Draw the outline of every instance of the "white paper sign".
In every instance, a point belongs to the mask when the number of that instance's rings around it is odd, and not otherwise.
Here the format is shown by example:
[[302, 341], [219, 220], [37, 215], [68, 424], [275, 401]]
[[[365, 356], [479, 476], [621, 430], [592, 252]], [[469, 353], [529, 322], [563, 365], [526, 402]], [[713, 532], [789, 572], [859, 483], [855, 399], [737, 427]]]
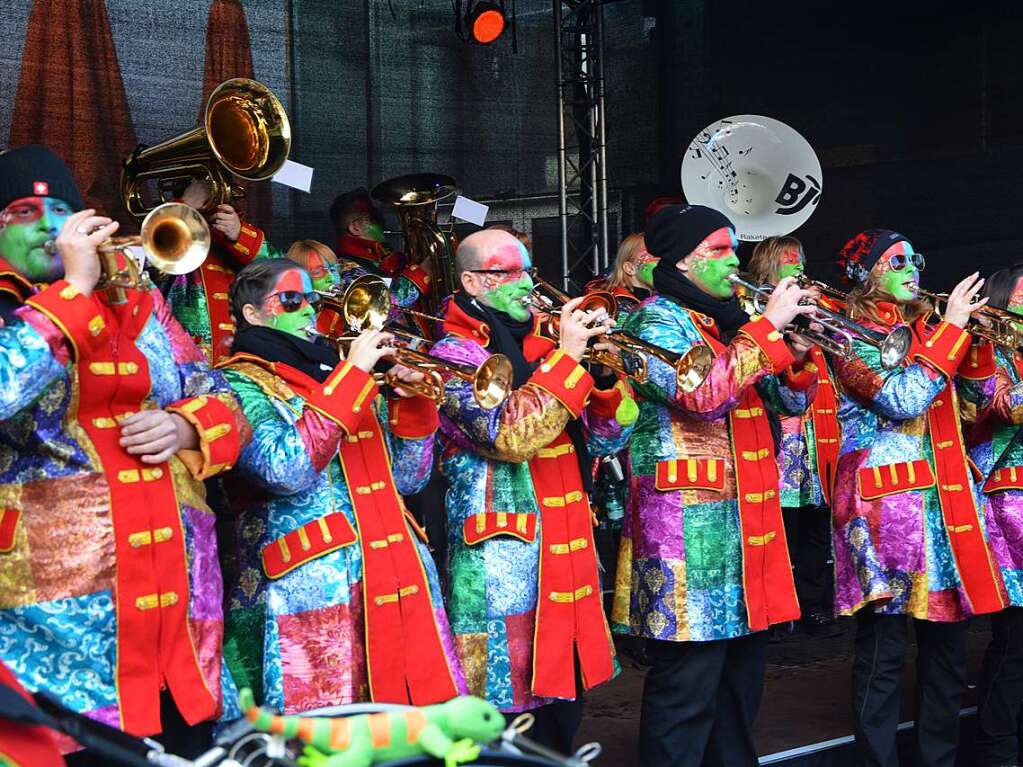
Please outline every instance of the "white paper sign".
[[487, 215], [490, 207], [460, 195], [456, 199], [451, 214], [451, 216], [476, 225], [481, 227], [484, 226]]
[[282, 167], [272, 178], [272, 180], [298, 190], [308, 193], [311, 188], [312, 178], [314, 169], [312, 167], [303, 165], [289, 160], [286, 160]]

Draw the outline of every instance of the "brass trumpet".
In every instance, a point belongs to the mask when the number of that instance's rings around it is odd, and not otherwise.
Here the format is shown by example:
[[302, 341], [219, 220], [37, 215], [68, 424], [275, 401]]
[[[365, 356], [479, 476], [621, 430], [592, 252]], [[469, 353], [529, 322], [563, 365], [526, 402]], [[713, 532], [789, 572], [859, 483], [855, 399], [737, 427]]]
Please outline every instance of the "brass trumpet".
[[[180, 203], [165, 203], [150, 211], [141, 224], [140, 235], [109, 238], [96, 248], [101, 264], [101, 276], [95, 288], [106, 292], [109, 304], [123, 304], [127, 301], [126, 290], [150, 291], [154, 286], [144, 267], [149, 264], [164, 274], [176, 275], [189, 273], [199, 267], [208, 255], [211, 241], [209, 226], [205, 220], [195, 209]], [[128, 249], [141, 246], [145, 261], [139, 264]], [[51, 254], [57, 250], [55, 240], [48, 240], [44, 247]]]
[[[846, 359], [853, 355], [852, 343], [857, 340], [866, 343], [879, 349], [882, 366], [888, 370], [900, 366], [909, 352], [912, 341], [912, 333], [908, 327], [902, 326], [887, 334], [868, 328], [838, 312], [817, 305], [812, 320], [801, 316], [784, 331], [788, 333], [796, 333], [822, 349], [841, 358]], [[744, 291], [751, 314], [762, 314], [764, 303], [774, 290], [773, 285], [757, 285], [740, 274], [732, 274], [727, 279]], [[845, 295], [823, 283], [807, 280], [799, 281], [803, 287], [816, 286], [825, 294], [840, 300]], [[823, 332], [809, 328], [810, 323], [816, 323], [824, 328]]]
[[[450, 374], [472, 384], [474, 398], [483, 409], [493, 409], [502, 403], [513, 390], [513, 368], [509, 359], [503, 354], [492, 355], [478, 367], [444, 360], [413, 348], [409, 345], [396, 345], [390, 356], [395, 362], [423, 374], [424, 380], [412, 383], [401, 381], [389, 374], [374, 374], [377, 382], [411, 390], [440, 404], [445, 399], [443, 373]], [[326, 304], [340, 313], [349, 329], [356, 334], [370, 328], [387, 331], [410, 344], [425, 346], [429, 343], [425, 339], [403, 330], [386, 326], [391, 305], [389, 290], [381, 278], [371, 275], [365, 275], [353, 281], [345, 291], [318, 292]], [[354, 336], [330, 336], [310, 327], [305, 332], [311, 337], [321, 337], [338, 344], [354, 340]]]
[[[245, 78], [232, 78], [218, 85], [209, 97], [199, 126], [152, 147], [140, 147], [125, 161], [121, 179], [122, 198], [129, 213], [139, 219], [167, 197], [179, 196], [193, 179], [205, 180], [210, 185], [210, 198], [202, 212], [209, 212], [243, 194], [232, 182], [232, 176], [252, 181], [268, 180], [277, 172], [288, 158], [291, 142], [290, 125], [286, 111], [273, 93], [264, 84]], [[155, 181], [158, 192], [156, 201], [149, 197], [145, 186], [147, 181]]]
[[[648, 359], [652, 356], [675, 370], [677, 387], [688, 394], [695, 391], [706, 378], [713, 363], [714, 353], [707, 345], [699, 344], [684, 353], [675, 352], [645, 341], [613, 326], [608, 332], [609, 339], [637, 361], [637, 367], [629, 366], [621, 355], [605, 350], [588, 349], [585, 360], [597, 364], [602, 365], [641, 384], [649, 380]], [[560, 338], [559, 313], [563, 305], [572, 299], [565, 293], [534, 273], [535, 288], [524, 300], [525, 304], [535, 310], [549, 315], [547, 330], [553, 338]], [[588, 294], [578, 308], [584, 311], [603, 309], [611, 318], [617, 315], [617, 301], [612, 293], [605, 291], [596, 291]]]
[[[1001, 308], [985, 305], [975, 311], [968, 322], [965, 329], [969, 333], [992, 343], [1009, 351], [1017, 351], [1023, 344], [1023, 333], [1016, 329], [1015, 323], [1023, 321], [1023, 317]], [[948, 293], [936, 293], [917, 288], [917, 295], [930, 301], [937, 316], [942, 319], [948, 299]]]

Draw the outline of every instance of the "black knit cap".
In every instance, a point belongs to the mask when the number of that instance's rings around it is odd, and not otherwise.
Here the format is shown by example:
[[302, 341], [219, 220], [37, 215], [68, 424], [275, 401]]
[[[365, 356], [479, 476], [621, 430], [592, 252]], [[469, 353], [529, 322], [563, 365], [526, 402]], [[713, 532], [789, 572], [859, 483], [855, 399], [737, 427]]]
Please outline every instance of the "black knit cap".
[[871, 270], [886, 250], [897, 242], [909, 240], [903, 234], [887, 229], [868, 229], [851, 238], [843, 247], [839, 253], [838, 264], [842, 281], [847, 286], [861, 285], [865, 283]]
[[648, 222], [645, 231], [645, 246], [650, 254], [674, 263], [690, 254], [705, 239], [712, 233], [722, 228], [735, 228], [733, 223], [720, 212], [706, 206], [694, 205], [670, 205], [659, 210]]
[[83, 209], [84, 205], [74, 177], [61, 158], [49, 149], [40, 145], [27, 145], [0, 153], [0, 211], [15, 200], [28, 197], [51, 197], [68, 203], [75, 212]]

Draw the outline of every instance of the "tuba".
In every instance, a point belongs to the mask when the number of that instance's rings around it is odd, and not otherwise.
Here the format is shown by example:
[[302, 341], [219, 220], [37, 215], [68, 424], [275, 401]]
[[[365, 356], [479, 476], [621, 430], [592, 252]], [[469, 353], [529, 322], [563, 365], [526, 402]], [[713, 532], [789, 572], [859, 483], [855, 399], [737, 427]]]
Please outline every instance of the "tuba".
[[688, 203], [707, 206], [723, 213], [735, 224], [738, 240], [756, 241], [793, 232], [809, 219], [819, 203], [822, 189], [821, 165], [811, 146], [800, 134], [782, 122], [760, 115], [737, 115], [717, 121], [700, 132], [689, 145], [681, 166], [681, 184]]
[[[151, 147], [139, 146], [125, 162], [121, 178], [121, 193], [126, 208], [131, 215], [140, 219], [150, 210], [170, 197], [179, 196], [191, 181], [197, 179], [207, 181], [211, 196], [201, 212], [208, 212], [243, 195], [243, 190], [232, 183], [233, 177], [254, 181], [268, 180], [277, 172], [288, 158], [291, 141], [290, 125], [286, 112], [274, 94], [263, 84], [247, 78], [232, 78], [218, 85], [208, 99], [200, 126]], [[156, 183], [156, 195], [150, 194], [149, 183]]]
[[372, 189], [371, 196], [377, 202], [394, 208], [404, 240], [404, 249], [410, 263], [421, 263], [425, 265], [433, 283], [433, 289], [426, 298], [425, 304], [427, 312], [436, 312], [442, 299], [456, 290], [453, 257], [453, 235], [449, 227], [447, 231], [437, 224], [437, 204], [458, 192], [454, 178], [438, 174], [422, 173], [402, 176], [383, 181]]

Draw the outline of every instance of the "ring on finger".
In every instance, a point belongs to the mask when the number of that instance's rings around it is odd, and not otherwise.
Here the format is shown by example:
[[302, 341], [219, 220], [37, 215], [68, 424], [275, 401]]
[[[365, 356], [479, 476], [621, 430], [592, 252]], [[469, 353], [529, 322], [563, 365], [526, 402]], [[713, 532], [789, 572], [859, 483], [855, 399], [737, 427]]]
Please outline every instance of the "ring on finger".
[[80, 226], [75, 229], [78, 234], [87, 235], [89, 234], [89, 230], [84, 227]]

